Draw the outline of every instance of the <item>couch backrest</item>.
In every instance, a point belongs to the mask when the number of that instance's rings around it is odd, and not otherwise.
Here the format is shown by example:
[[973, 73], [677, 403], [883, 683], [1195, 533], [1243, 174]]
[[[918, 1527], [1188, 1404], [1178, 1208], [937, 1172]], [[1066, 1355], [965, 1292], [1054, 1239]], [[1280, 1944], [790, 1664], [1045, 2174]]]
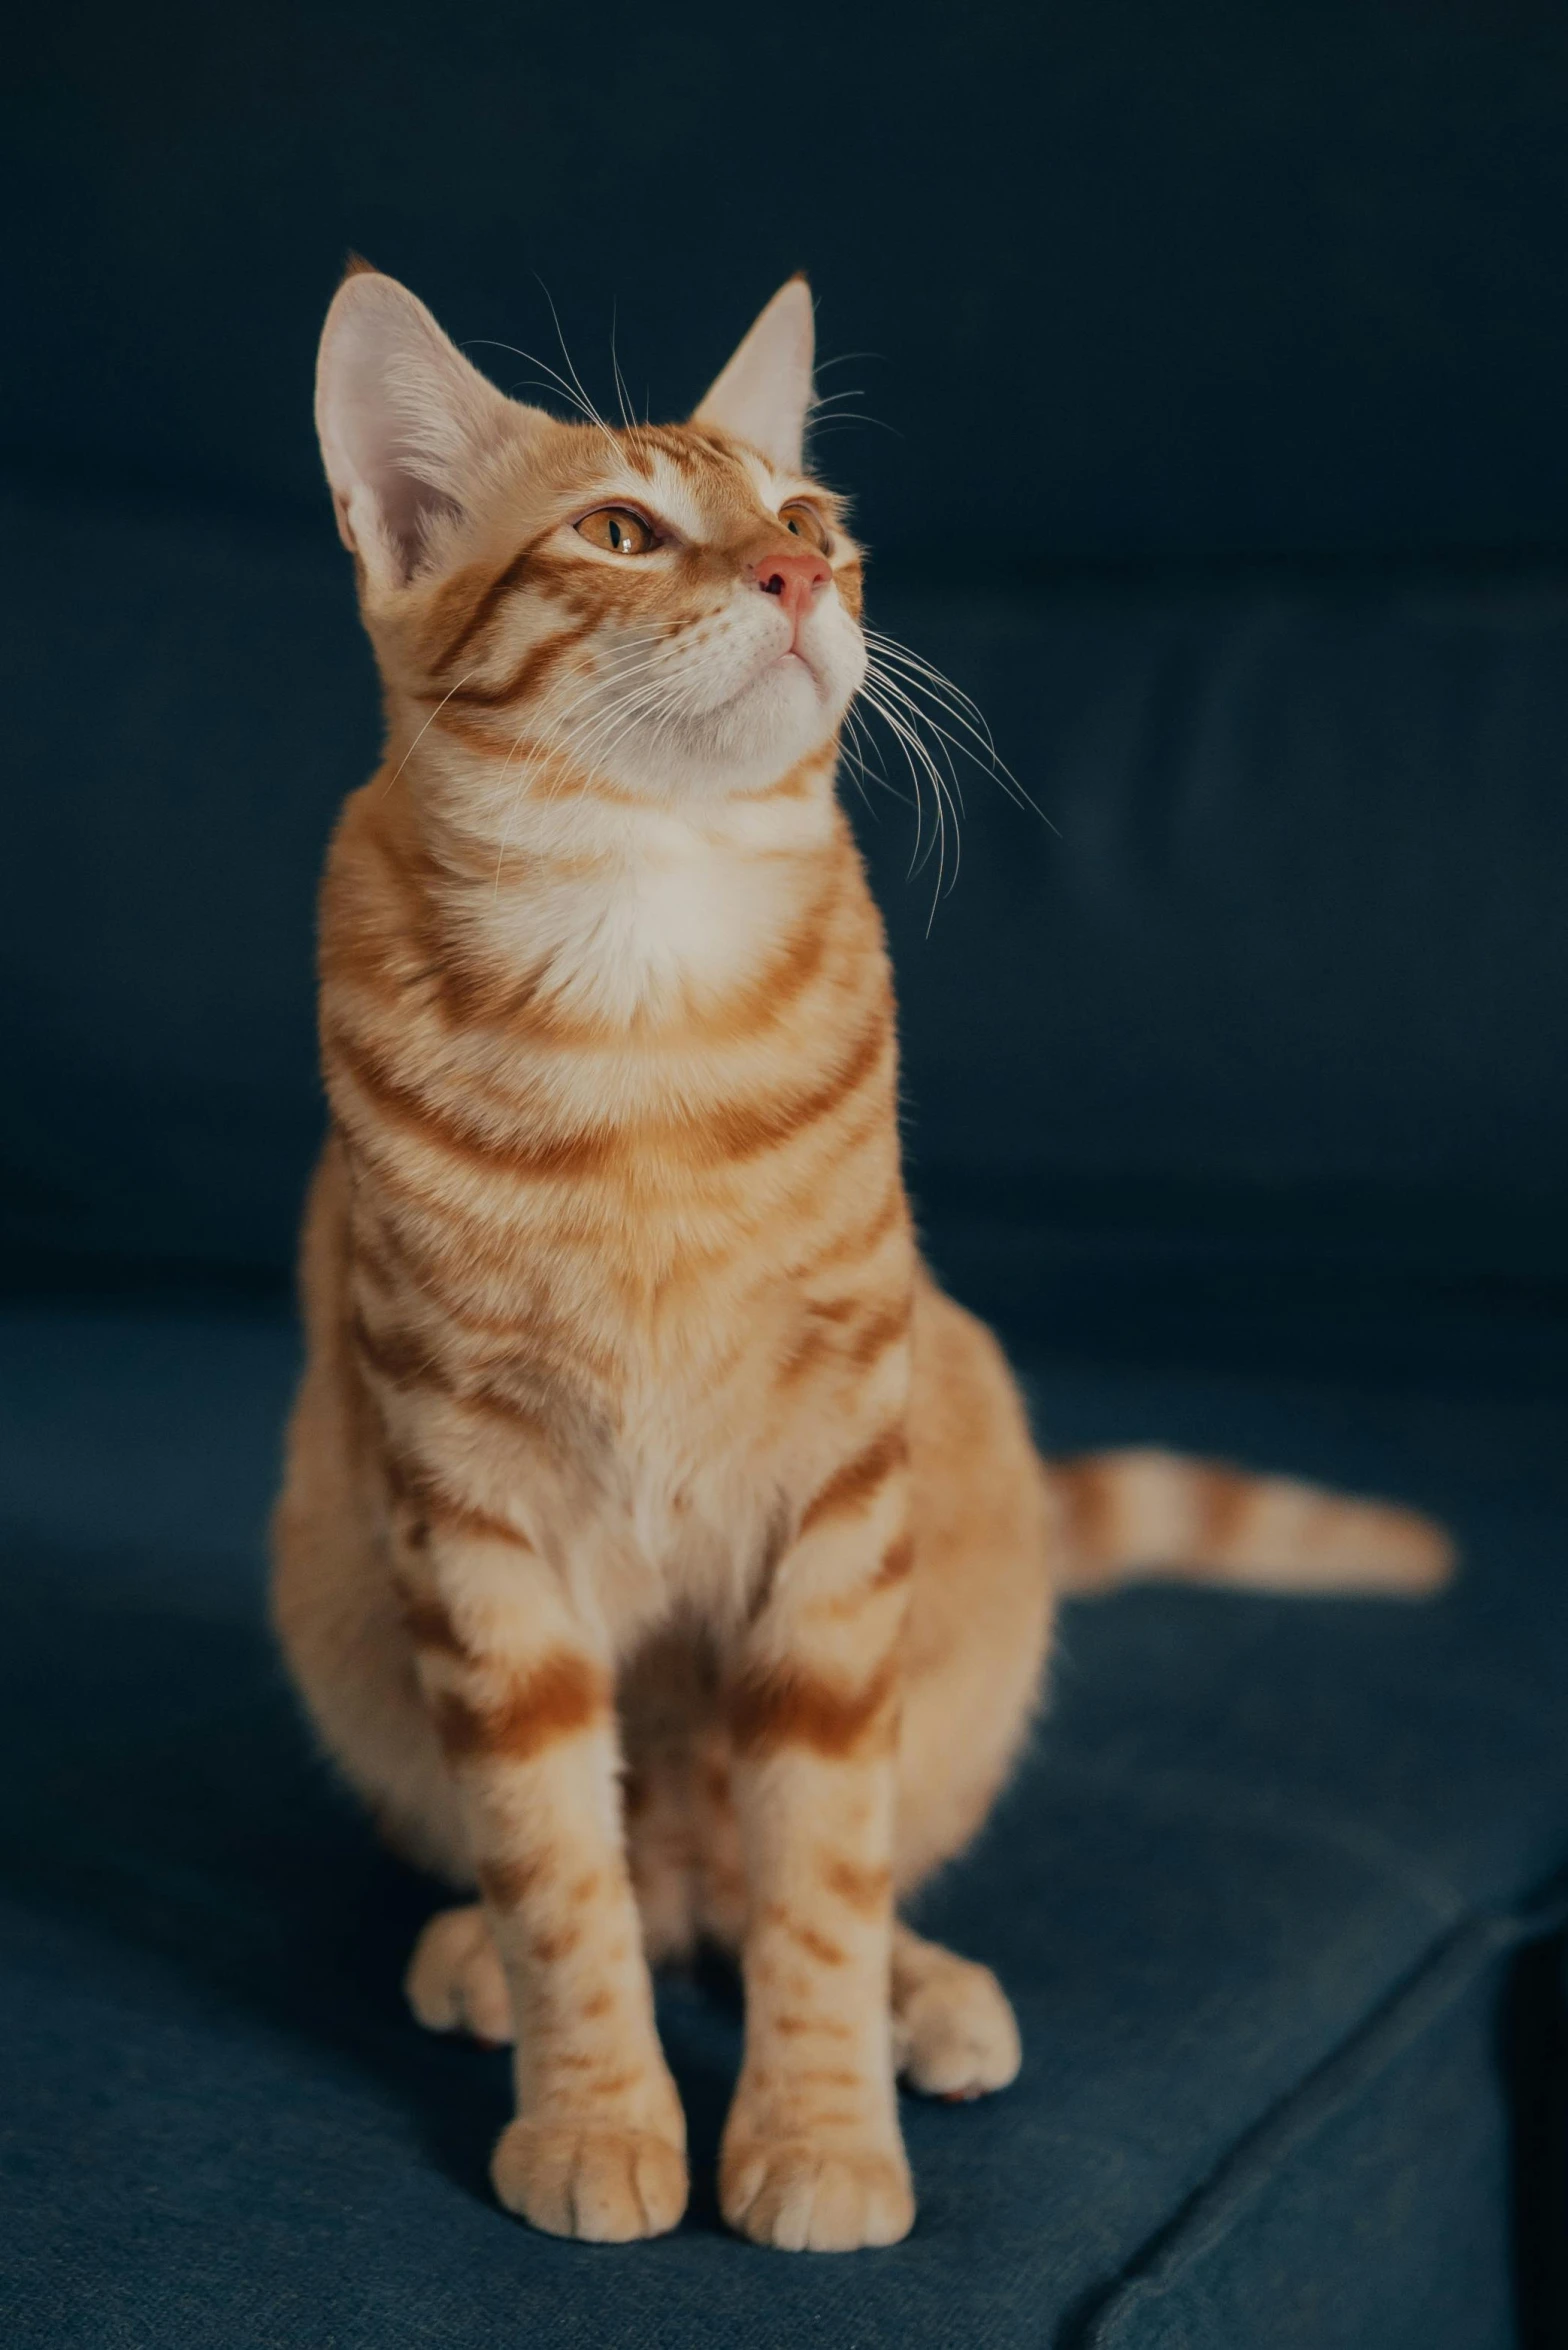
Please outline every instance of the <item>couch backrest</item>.
[[313, 339], [347, 247], [408, 278], [504, 384], [559, 360], [544, 280], [589, 384], [609, 397], [611, 328], [635, 397], [678, 412], [783, 274], [810, 267], [826, 355], [825, 390], [858, 388], [888, 431], [823, 423], [824, 465], [860, 494], [878, 609], [976, 692], [1054, 834], [973, 783], [963, 880], [926, 939], [927, 884], [904, 885], [905, 813], [866, 831], [901, 961], [915, 1163], [933, 1219], [1135, 1240], [1164, 1223], [1202, 1255], [1253, 1224], [1274, 1245], [1516, 1279], [1563, 1269], [1568, 978], [1559, 916], [1568, 635], [1568, 35], [1452, 4], [1002, 8], [799, 9], [749, 23], [613, 8], [544, 22], [476, 0], [454, 22], [406, 5], [124, 13], [95, 1], [38, 13], [10, 43], [0, 129], [8, 363], [0, 390], [9, 779], [0, 940], [10, 1011], [1, 1045], [0, 1243], [8, 1273], [111, 1262], [275, 1270], [319, 1116], [309, 1032], [309, 928], [314, 871], [333, 806], [374, 760], [374, 694], [317, 473], [308, 412]]

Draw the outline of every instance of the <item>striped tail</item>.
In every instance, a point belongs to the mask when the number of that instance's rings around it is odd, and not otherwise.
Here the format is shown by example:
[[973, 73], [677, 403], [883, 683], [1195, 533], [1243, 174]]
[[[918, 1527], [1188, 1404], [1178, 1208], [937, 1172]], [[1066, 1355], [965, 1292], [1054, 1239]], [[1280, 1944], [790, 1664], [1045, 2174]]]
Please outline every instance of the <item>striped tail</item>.
[[1435, 1522], [1399, 1506], [1342, 1495], [1304, 1482], [1258, 1475], [1157, 1450], [1107, 1451], [1053, 1464], [1050, 1476], [1062, 1513], [1069, 1560], [1062, 1588], [1075, 1592], [1101, 1591], [1142, 1578], [1182, 1579], [1259, 1592], [1420, 1597], [1441, 1588], [1454, 1569], [1454, 1545]]

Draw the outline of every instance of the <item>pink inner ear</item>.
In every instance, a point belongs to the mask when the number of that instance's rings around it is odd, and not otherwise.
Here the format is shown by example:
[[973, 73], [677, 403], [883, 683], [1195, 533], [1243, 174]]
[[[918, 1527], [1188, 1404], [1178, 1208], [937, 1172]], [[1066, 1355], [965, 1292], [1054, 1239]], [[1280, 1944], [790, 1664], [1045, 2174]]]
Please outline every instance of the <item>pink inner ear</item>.
[[[462, 444], [463, 383], [448, 381], [447, 353], [417, 326], [407, 341], [387, 329], [402, 322], [377, 318], [366, 322], [368, 333], [349, 326], [339, 382], [332, 387], [333, 439], [352, 477], [372, 494], [382, 535], [403, 581], [418, 565], [432, 518], [459, 511], [456, 498], [429, 479], [412, 443], [446, 428], [454, 443]], [[339, 525], [351, 547], [357, 543], [345, 528], [354, 497], [351, 483], [336, 491], [342, 514]], [[431, 424], [421, 433], [411, 414], [416, 399], [427, 408]], [[450, 358], [458, 369], [466, 365], [453, 350]]]
[[[371, 272], [354, 275], [340, 288], [324, 329], [318, 375], [317, 416], [322, 448], [344, 542], [371, 570], [388, 569], [404, 583], [420, 563], [433, 519], [458, 515], [488, 456], [509, 439], [526, 432], [538, 414], [508, 400], [462, 356], [421, 303], [397, 282]], [[367, 517], [367, 502], [375, 510], [374, 530]]]
[[440, 517], [457, 515], [461, 510], [455, 500], [408, 468], [401, 451], [389, 450], [382, 462], [379, 478], [371, 477], [384, 530], [400, 565], [404, 582], [413, 575], [424, 551], [430, 523]]

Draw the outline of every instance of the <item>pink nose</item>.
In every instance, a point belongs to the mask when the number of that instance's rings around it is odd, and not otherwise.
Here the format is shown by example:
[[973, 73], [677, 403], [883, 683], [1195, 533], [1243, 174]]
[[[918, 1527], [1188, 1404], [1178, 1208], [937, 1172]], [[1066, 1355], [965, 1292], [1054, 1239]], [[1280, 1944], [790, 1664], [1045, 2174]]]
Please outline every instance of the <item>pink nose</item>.
[[803, 549], [767, 554], [754, 564], [753, 571], [757, 584], [764, 593], [780, 598], [781, 608], [794, 626], [809, 609], [817, 594], [831, 579], [831, 569], [825, 559], [815, 551]]

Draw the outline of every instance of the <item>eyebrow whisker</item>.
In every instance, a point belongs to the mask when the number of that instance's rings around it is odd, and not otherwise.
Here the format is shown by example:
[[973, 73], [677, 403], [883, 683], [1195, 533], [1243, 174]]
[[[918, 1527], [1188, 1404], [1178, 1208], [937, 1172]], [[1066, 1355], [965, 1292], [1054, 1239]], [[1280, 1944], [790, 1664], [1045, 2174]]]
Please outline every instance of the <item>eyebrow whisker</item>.
[[629, 396], [619, 363], [616, 342], [617, 311], [613, 302], [610, 333], [610, 351], [618, 404], [623, 427], [629, 431], [634, 426], [634, 416], [630, 408]]

